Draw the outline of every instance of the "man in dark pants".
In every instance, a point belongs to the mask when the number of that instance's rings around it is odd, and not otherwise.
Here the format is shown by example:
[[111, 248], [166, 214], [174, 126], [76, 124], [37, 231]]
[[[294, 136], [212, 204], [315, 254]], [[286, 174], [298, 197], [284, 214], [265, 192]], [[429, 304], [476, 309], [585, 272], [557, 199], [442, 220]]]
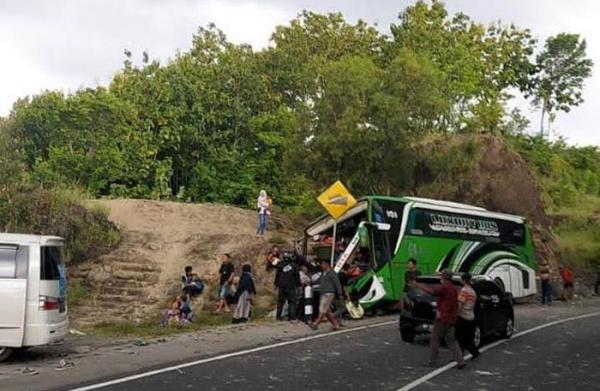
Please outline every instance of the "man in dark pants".
[[298, 289], [301, 285], [299, 273], [297, 265], [293, 262], [285, 257], [283, 259], [277, 266], [277, 269], [275, 281], [275, 285], [278, 289], [276, 316], [276, 320], [282, 320], [282, 312], [284, 304], [287, 302], [288, 306], [288, 320], [292, 321], [296, 319], [297, 293]]
[[471, 285], [471, 275], [468, 273], [464, 273], [461, 278], [463, 285], [458, 295], [458, 316], [456, 326], [456, 337], [463, 354], [465, 350], [469, 351], [474, 359], [479, 356], [479, 349], [474, 345], [475, 319], [474, 310], [477, 298], [476, 292], [474, 290]]
[[597, 274], [596, 281], [594, 289], [596, 297], [600, 295], [600, 265], [598, 265], [597, 268]]
[[542, 298], [542, 305], [546, 304], [551, 305], [552, 303], [552, 298], [551, 275], [551, 270], [549, 265], [547, 261], [543, 260], [539, 268], [539, 274], [541, 282]]
[[418, 288], [437, 297], [437, 307], [436, 318], [433, 325], [433, 329], [430, 340], [430, 347], [431, 353], [429, 362], [425, 365], [432, 367], [438, 367], [439, 349], [442, 340], [445, 340], [447, 346], [452, 352], [457, 363], [457, 368], [460, 369], [464, 368], [465, 364], [460, 348], [455, 338], [455, 325], [457, 320], [458, 306], [458, 296], [455, 288], [451, 280], [452, 272], [446, 269], [441, 273], [441, 285], [437, 287], [430, 287], [426, 285], [420, 284], [414, 280], [410, 281], [411, 288]]

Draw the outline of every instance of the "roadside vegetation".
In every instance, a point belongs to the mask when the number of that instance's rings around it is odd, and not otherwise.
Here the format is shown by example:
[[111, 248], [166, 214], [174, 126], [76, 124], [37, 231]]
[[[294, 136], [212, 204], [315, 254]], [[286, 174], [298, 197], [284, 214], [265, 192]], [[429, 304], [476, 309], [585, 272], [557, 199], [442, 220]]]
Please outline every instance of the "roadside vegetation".
[[[151, 317], [138, 323], [130, 322], [126, 321], [101, 323], [86, 331], [95, 336], [123, 337], [124, 338], [150, 338], [176, 335], [182, 333], [201, 330], [218, 326], [223, 326], [231, 324], [231, 313], [225, 313], [215, 314], [209, 311], [205, 311], [200, 314], [196, 315], [193, 322], [186, 324], [169, 325], [167, 328], [160, 325], [160, 316]], [[253, 307], [252, 323], [263, 322], [272, 322], [273, 320], [267, 317], [269, 312], [265, 309], [260, 307]]]

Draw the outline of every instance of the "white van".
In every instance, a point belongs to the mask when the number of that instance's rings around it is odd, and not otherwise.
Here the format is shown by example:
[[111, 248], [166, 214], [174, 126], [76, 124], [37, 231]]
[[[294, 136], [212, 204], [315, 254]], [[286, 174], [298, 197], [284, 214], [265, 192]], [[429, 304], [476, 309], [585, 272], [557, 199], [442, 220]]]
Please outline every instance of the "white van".
[[66, 302], [66, 275], [62, 252], [64, 240], [59, 237], [0, 233], [0, 361], [7, 359], [15, 349], [52, 343], [61, 340], [68, 332], [68, 320]]

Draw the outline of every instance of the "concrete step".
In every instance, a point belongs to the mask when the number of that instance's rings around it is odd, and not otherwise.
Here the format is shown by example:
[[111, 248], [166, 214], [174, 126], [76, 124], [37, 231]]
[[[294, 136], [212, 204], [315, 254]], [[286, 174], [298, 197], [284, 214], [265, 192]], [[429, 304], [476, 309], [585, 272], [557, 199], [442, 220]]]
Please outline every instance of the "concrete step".
[[[113, 285], [106, 285], [101, 288], [101, 294], [109, 294], [125, 296], [136, 296], [145, 295], [145, 291], [146, 291], [144, 287], [135, 287], [128, 285], [124, 284], [119, 286]], [[118, 281], [123, 281], [122, 279]]]
[[143, 281], [148, 284], [156, 283], [159, 279], [159, 272], [145, 272], [126, 270], [113, 270], [112, 274], [114, 278], [122, 280], [132, 280]]
[[114, 271], [118, 270], [138, 272], [144, 273], [149, 272], [157, 273], [160, 272], [160, 268], [148, 261], [142, 262], [118, 261], [110, 263], [110, 268]]

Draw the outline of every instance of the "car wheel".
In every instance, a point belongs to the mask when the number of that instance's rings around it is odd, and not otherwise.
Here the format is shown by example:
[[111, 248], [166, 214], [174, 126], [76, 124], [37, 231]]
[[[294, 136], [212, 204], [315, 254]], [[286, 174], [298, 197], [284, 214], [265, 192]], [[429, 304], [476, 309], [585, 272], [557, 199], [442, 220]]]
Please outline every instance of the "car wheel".
[[508, 317], [506, 321], [505, 326], [502, 332], [502, 337], [506, 338], [510, 338], [513, 335], [514, 331], [514, 321], [513, 317]]
[[8, 347], [0, 347], [0, 362], [4, 361], [10, 357], [13, 351], [13, 349]]
[[416, 326], [413, 322], [406, 320], [401, 317], [399, 323], [399, 328], [402, 341], [409, 343], [411, 343], [414, 341], [416, 333], [416, 329], [415, 331]]
[[410, 343], [414, 342], [415, 336], [416, 335], [415, 328], [410, 328], [406, 327], [408, 328], [401, 328], [400, 331], [402, 341], [409, 343]]
[[475, 325], [474, 327], [473, 340], [473, 345], [477, 348], [481, 347], [483, 338], [482, 330], [480, 326], [479, 325]]

